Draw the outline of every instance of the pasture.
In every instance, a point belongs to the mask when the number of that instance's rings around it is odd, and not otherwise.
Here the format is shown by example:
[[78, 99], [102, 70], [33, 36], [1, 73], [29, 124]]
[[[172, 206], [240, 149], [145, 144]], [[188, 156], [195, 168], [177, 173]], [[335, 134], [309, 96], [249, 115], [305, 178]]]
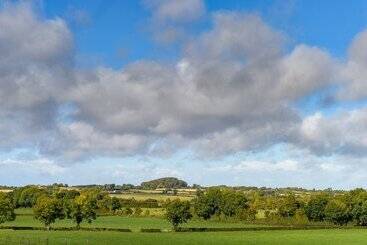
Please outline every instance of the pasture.
[[173, 195], [162, 194], [161, 192], [157, 193], [147, 192], [139, 192], [135, 193], [128, 193], [114, 194], [110, 194], [111, 197], [114, 197], [128, 199], [133, 198], [140, 201], [143, 200], [151, 199], [155, 199], [159, 201], [165, 201], [169, 199], [171, 200], [176, 199], [184, 200], [187, 201], [191, 200], [196, 196], [192, 195], [184, 195], [180, 194], [175, 196]]
[[189, 233], [131, 233], [72, 231], [68, 232], [58, 231], [20, 231], [0, 230], [0, 244], [42, 244], [63, 245], [67, 244], [72, 245], [86, 244], [91, 245], [101, 245], [105, 244], [112, 245], [118, 244], [131, 245], [137, 244], [141, 245], [148, 244], [146, 245], [158, 244], [163, 245], [176, 244], [174, 245], [217, 244], [263, 244], [267, 245], [282, 244], [280, 245], [289, 244], [306, 245], [310, 244], [327, 245], [342, 245], [365, 244], [367, 239], [367, 230], [363, 229], [354, 229], [350, 230], [336, 229], [331, 230], [307, 230], [285, 231], [259, 231], [237, 232], [221, 232]]
[[[99, 216], [94, 222], [90, 224], [86, 223], [82, 223], [80, 227], [95, 228], [123, 228], [130, 229], [133, 231], [140, 231], [140, 229], [157, 229], [170, 230], [171, 226], [168, 221], [162, 218], [152, 217], [133, 217], [111, 216]], [[211, 228], [236, 227], [256, 227], [261, 226], [239, 222], [228, 222], [196, 220], [190, 220], [187, 224], [183, 224], [182, 227], [195, 227], [199, 228], [206, 227]], [[43, 227], [43, 225], [31, 215], [18, 215], [15, 221], [7, 222], [1, 225], [0, 226], [10, 226]], [[59, 220], [51, 227], [72, 227], [75, 225], [69, 220]]]

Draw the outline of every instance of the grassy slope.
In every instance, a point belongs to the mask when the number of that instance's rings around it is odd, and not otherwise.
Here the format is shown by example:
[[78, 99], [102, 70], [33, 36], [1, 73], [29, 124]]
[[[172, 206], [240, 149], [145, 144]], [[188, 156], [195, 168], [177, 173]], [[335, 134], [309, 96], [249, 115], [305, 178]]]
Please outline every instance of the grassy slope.
[[49, 232], [43, 231], [14, 231], [0, 230], [0, 244], [5, 244], [5, 238], [9, 244], [19, 244], [21, 238], [25, 244], [29, 241], [29, 244], [45, 244], [45, 239], [48, 238], [49, 244], [106, 244], [110, 245], [119, 244], [173, 244], [177, 245], [184, 244], [189, 244], [193, 245], [198, 244], [284, 244], [334, 244], [365, 244], [367, 239], [367, 230], [348, 230], [337, 229], [333, 230], [292, 231], [268, 231], [246, 232], [220, 232], [198, 233], [156, 233], [152, 234], [142, 233], [95, 232], [61, 232], [53, 231]]

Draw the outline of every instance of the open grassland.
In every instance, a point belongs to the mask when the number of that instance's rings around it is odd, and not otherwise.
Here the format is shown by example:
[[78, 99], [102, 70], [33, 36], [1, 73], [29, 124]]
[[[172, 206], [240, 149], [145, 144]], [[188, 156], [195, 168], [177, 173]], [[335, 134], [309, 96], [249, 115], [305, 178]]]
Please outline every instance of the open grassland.
[[48, 244], [63, 245], [67, 244], [72, 245], [83, 244], [98, 245], [137, 244], [142, 245], [147, 244], [151, 245], [158, 244], [163, 245], [167, 244], [183, 245], [188, 244], [192, 245], [199, 244], [209, 244], [213, 245], [220, 244], [264, 244], [268, 245], [281, 244], [281, 245], [288, 244], [306, 245], [310, 244], [329, 245], [341, 245], [366, 244], [367, 236], [367, 230], [363, 229], [352, 229], [348, 230], [338, 229], [332, 230], [313, 230], [281, 231], [259, 231], [237, 232], [221, 232], [189, 233], [134, 233], [102, 232], [72, 231], [67, 232], [61, 231], [20, 231], [0, 230], [0, 244]]
[[[80, 227], [86, 227], [90, 228], [94, 227], [99, 228], [123, 228], [130, 229], [133, 231], [138, 231], [141, 229], [162, 229], [167, 230], [172, 229], [170, 225], [165, 219], [152, 217], [132, 217], [110, 216], [100, 216], [92, 224], [84, 223]], [[183, 225], [182, 227], [197, 227], [201, 228], [203, 227], [212, 228], [235, 227], [257, 227], [263, 225], [256, 225], [248, 224], [240, 222], [230, 222], [210, 221], [196, 220], [192, 220], [188, 223]], [[43, 225], [39, 221], [34, 219], [33, 216], [24, 215], [22, 216], [18, 216], [15, 221], [5, 223], [0, 226], [11, 226], [42, 227]], [[72, 227], [75, 225], [69, 220], [61, 220], [52, 225], [54, 227]]]

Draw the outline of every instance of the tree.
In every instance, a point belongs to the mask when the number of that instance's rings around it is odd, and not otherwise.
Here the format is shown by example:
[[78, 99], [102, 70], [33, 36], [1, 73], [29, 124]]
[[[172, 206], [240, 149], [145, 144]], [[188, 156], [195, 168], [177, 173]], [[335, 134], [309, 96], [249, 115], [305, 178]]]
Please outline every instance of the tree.
[[113, 197], [112, 196], [110, 203], [110, 210], [113, 212], [121, 208], [121, 204], [119, 198]]
[[18, 188], [14, 190], [13, 197], [14, 204], [18, 207], [33, 207], [40, 196], [47, 195], [47, 191], [45, 189], [37, 187], [38, 186], [26, 186], [24, 187]]
[[177, 199], [169, 203], [166, 208], [166, 216], [167, 220], [171, 223], [175, 231], [180, 224], [185, 223], [192, 218], [192, 215], [190, 211], [190, 203], [187, 201], [181, 201]]
[[196, 215], [206, 220], [211, 218], [214, 214], [219, 214], [222, 196], [222, 191], [218, 188], [209, 188], [205, 193], [201, 192], [202, 191], [197, 192], [197, 197], [194, 202], [194, 207]]
[[14, 210], [14, 206], [12, 202], [8, 196], [4, 193], [0, 193], [0, 224], [9, 221], [11, 221], [15, 220], [16, 214], [15, 216]]
[[83, 195], [81, 195], [72, 201], [70, 217], [76, 224], [76, 228], [79, 229], [82, 222], [85, 221], [89, 223], [96, 219], [97, 215], [96, 216], [97, 203], [96, 199], [91, 198]]
[[322, 195], [317, 195], [312, 197], [305, 207], [304, 206], [305, 213], [307, 217], [310, 221], [314, 221], [318, 222], [319, 221], [323, 221], [325, 218], [325, 209], [330, 198], [326, 195], [324, 194], [320, 194]]
[[334, 200], [329, 201], [325, 208], [325, 219], [337, 225], [344, 225], [348, 223], [352, 219], [352, 215], [349, 211], [347, 205], [341, 201], [336, 199], [332, 199]]
[[173, 177], [164, 177], [166, 178], [162, 178], [149, 181], [141, 183], [141, 187], [144, 189], [152, 189], [163, 188], [168, 189], [181, 188], [185, 188], [189, 185], [184, 181]]
[[365, 226], [367, 226], [367, 201], [366, 201], [359, 205], [357, 205], [355, 206], [352, 211], [353, 218], [354, 218], [358, 225]]
[[297, 200], [294, 194], [288, 194], [285, 198], [279, 201], [278, 212], [282, 217], [290, 217], [294, 216], [298, 208], [299, 209], [301, 207], [301, 203]]
[[43, 223], [48, 230], [50, 229], [50, 225], [56, 221], [56, 219], [63, 219], [65, 216], [63, 210], [63, 206], [59, 199], [43, 196], [38, 198], [36, 203], [33, 209], [35, 216], [36, 219]]
[[239, 214], [243, 211], [247, 210], [249, 206], [247, 203], [248, 201], [246, 197], [243, 192], [239, 192], [232, 190], [227, 189], [222, 191], [220, 206], [220, 212], [224, 214], [227, 217], [232, 217]]

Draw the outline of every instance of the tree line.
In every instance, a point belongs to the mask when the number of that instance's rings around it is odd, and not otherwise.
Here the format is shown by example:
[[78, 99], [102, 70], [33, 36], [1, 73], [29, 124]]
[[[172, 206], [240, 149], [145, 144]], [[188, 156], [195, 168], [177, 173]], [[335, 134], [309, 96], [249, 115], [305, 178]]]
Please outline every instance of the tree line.
[[[358, 189], [342, 192], [322, 191], [308, 192], [270, 193], [266, 191], [258, 190], [243, 191], [239, 189], [224, 187], [215, 187], [197, 190], [195, 198], [190, 201], [182, 201], [178, 199], [165, 201], [160, 201], [153, 199], [142, 200], [128, 199], [122, 199], [109, 196], [108, 192], [96, 188], [76, 190], [53, 186], [46, 188], [41, 188], [37, 186], [27, 186], [14, 189], [12, 192], [0, 192], [0, 223], [14, 220], [16, 216], [14, 210], [21, 207], [33, 209], [34, 216], [48, 228], [55, 222], [62, 219], [70, 219], [75, 223], [75, 227], [79, 229], [81, 222], [93, 222], [100, 214], [121, 215], [149, 215], [149, 209], [158, 207], [165, 208], [165, 216], [171, 224], [175, 228], [193, 218], [206, 220], [213, 219], [227, 220], [232, 219], [243, 221], [285, 224], [296, 224], [305, 225], [325, 223], [342, 226], [349, 224], [361, 226], [367, 226], [367, 191], [363, 189]], [[143, 213], [142, 207], [146, 209]]]
[[[324, 223], [341, 226], [351, 224], [361, 226], [367, 226], [367, 191], [361, 188], [346, 192], [340, 193], [334, 193], [326, 191], [317, 192], [307, 195], [297, 195], [294, 193], [290, 193], [282, 195], [266, 195], [258, 191], [247, 193], [229, 188], [210, 188], [205, 191], [198, 191], [197, 196], [192, 202], [176, 200], [167, 205], [166, 217], [172, 224], [175, 229], [180, 223], [185, 223], [193, 217], [197, 217], [206, 220], [214, 218], [221, 219], [234, 219], [253, 222], [257, 220], [267, 223], [275, 223], [299, 225], [307, 225]], [[262, 211], [264, 217], [258, 217]]]

